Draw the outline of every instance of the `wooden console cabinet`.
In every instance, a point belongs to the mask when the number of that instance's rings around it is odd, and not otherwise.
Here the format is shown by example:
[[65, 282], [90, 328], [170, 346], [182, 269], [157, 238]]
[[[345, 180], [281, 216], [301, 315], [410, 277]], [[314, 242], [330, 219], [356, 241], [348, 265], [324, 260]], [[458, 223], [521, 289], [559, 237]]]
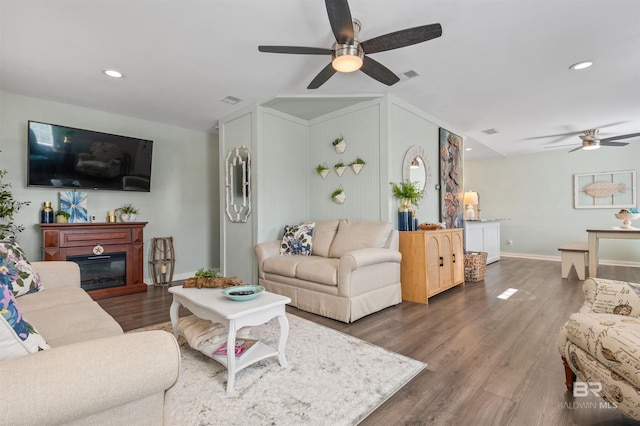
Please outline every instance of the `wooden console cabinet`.
[[[42, 261], [64, 261], [70, 256], [89, 256], [103, 250], [104, 254], [124, 252], [126, 256], [126, 284], [117, 287], [89, 290], [89, 294], [94, 300], [147, 291], [147, 286], [143, 281], [143, 260], [144, 256], [143, 241], [143, 229], [148, 222], [131, 222], [123, 223], [41, 224], [42, 238]], [[99, 245], [101, 249], [93, 250]]]
[[401, 269], [401, 283], [403, 300], [411, 301], [428, 304], [428, 298], [452, 287], [460, 284], [464, 285], [464, 264], [463, 229], [446, 229], [433, 231], [414, 231], [400, 232], [399, 249], [402, 254]]

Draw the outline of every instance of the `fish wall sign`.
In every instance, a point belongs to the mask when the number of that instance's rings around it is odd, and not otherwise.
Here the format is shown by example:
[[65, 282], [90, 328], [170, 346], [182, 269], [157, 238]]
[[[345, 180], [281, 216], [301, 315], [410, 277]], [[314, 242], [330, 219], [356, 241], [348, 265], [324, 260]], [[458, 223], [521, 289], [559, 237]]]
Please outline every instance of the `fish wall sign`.
[[631, 208], [636, 207], [636, 171], [618, 171], [616, 172], [593, 173], [587, 174], [578, 174], [574, 175], [574, 208]]

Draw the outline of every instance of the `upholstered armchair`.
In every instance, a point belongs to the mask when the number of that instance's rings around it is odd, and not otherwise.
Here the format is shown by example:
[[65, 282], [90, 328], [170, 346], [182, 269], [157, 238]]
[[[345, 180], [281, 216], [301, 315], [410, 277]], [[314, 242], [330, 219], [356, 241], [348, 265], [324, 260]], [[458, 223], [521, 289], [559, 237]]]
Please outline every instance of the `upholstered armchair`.
[[559, 350], [565, 367], [567, 388], [572, 392], [576, 378], [583, 383], [581, 391], [598, 391], [601, 396], [627, 416], [640, 420], [640, 318], [640, 284], [597, 278], [589, 278], [583, 283], [584, 303], [579, 312], [572, 314], [566, 324], [562, 327], [558, 337]]

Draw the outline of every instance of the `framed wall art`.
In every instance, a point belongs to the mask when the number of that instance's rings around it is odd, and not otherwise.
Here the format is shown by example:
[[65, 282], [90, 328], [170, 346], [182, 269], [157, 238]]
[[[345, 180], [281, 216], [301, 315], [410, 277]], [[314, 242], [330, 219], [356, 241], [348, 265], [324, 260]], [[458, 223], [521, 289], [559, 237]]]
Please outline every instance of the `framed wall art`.
[[69, 219], [69, 223], [88, 223], [87, 206], [87, 199], [88, 193], [86, 192], [66, 191], [64, 192], [60, 192], [60, 209], [70, 215]]
[[632, 208], [636, 207], [636, 171], [621, 171], [581, 174], [574, 174], [574, 208], [578, 209], [589, 208]]
[[445, 223], [447, 228], [463, 228], [463, 206], [460, 197], [463, 187], [463, 169], [462, 156], [463, 142], [461, 137], [452, 133], [445, 129], [439, 128], [439, 141], [440, 163], [439, 171], [440, 181], [440, 220]]

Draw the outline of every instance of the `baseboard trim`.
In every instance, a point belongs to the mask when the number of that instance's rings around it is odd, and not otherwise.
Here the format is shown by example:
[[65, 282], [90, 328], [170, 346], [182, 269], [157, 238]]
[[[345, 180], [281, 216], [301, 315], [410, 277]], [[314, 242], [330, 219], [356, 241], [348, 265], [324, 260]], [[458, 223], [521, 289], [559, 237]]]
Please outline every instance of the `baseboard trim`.
[[[523, 253], [501, 252], [501, 257], [524, 258], [528, 259], [543, 260], [547, 260], [560, 262], [561, 260], [560, 256], [535, 255]], [[640, 267], [640, 262], [626, 261], [610, 260], [602, 259], [599, 261], [599, 265], [617, 266], [634, 267]]]

